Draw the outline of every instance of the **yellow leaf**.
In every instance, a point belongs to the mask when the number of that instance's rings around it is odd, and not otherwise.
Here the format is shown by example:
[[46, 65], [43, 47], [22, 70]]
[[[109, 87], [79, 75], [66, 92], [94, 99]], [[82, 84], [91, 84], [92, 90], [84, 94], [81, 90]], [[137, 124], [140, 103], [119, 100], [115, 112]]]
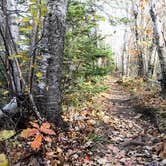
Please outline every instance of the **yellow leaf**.
[[8, 166], [9, 164], [8, 165], [8, 160], [5, 154], [0, 154], [0, 166]]
[[40, 78], [44, 75], [40, 72], [37, 72], [36, 75], [39, 79]]
[[7, 139], [15, 135], [15, 131], [13, 130], [4, 130], [0, 131], [0, 141], [6, 140]]
[[10, 92], [7, 90], [3, 92], [3, 94], [4, 96], [8, 94]]
[[29, 17], [25, 17], [21, 19], [20, 23], [25, 23], [30, 21], [30, 18]]
[[12, 55], [8, 58], [10, 59], [12, 59], [10, 60], [17, 58], [15, 59], [19, 58], [22, 58], [22, 55]]
[[57, 147], [57, 151], [58, 153], [62, 153], [63, 151], [61, 148]]

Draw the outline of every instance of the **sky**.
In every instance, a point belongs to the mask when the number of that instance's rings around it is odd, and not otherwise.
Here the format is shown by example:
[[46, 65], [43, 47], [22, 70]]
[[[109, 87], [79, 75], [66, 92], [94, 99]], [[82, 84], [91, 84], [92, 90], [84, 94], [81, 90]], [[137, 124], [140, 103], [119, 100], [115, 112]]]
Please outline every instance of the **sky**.
[[[127, 26], [123, 24], [111, 25], [107, 16], [103, 13], [106, 12], [108, 16], [108, 14], [112, 17], [120, 17], [118, 18], [126, 17], [127, 15], [126, 10], [121, 9], [124, 7], [125, 7], [126, 3], [122, 4], [121, 5], [122, 8], [119, 7], [116, 1], [114, 1], [107, 0], [107, 2], [109, 1], [109, 5], [105, 4], [102, 4], [103, 8], [103, 11], [105, 12], [101, 12], [99, 10], [99, 14], [103, 15], [106, 19], [105, 21], [100, 21], [99, 24], [99, 28], [98, 33], [105, 37], [105, 44], [110, 47], [113, 51], [115, 55], [115, 59], [119, 61], [121, 60], [121, 58], [124, 42], [123, 43], [124, 34], [126, 27]], [[116, 7], [111, 7], [114, 6]]]

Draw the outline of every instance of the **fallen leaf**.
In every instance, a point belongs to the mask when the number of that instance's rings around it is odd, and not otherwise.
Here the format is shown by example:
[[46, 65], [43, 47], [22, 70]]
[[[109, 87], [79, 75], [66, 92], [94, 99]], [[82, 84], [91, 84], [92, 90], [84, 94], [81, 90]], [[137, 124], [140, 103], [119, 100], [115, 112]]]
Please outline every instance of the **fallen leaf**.
[[28, 138], [34, 135], [39, 133], [38, 129], [34, 129], [28, 128], [22, 131], [20, 136], [26, 138]]
[[3, 130], [1, 131], [0, 132], [0, 141], [6, 140], [15, 135], [15, 131], [13, 130]]
[[8, 160], [5, 154], [0, 154], [0, 166], [8, 166]]
[[34, 150], [38, 150], [40, 147], [42, 143], [42, 136], [39, 134], [37, 134], [34, 140], [31, 144], [31, 148]]

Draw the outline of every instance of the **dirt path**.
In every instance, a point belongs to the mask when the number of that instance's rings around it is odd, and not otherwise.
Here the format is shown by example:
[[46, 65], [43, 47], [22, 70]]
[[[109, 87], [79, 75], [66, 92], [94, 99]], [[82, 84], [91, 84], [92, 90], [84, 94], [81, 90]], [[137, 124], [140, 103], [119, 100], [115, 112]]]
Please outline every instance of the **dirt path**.
[[[128, 93], [124, 92], [120, 86], [116, 83], [117, 79], [113, 78], [113, 79], [107, 81], [110, 86], [110, 90], [105, 93], [99, 94], [94, 100], [94, 104], [103, 105], [105, 106], [97, 113], [97, 117], [90, 119], [93, 123], [93, 129], [89, 136], [89, 141], [85, 143], [86, 148], [91, 151], [86, 155], [90, 157], [86, 160], [84, 160], [84, 165], [105, 165], [112, 166], [116, 165], [119, 166], [123, 165], [130, 166], [140, 166], [145, 165], [149, 166], [166, 165], [165, 160], [162, 160], [158, 155], [162, 149], [156, 149], [157, 142], [161, 147], [160, 140], [160, 135], [155, 127], [149, 122], [142, 119], [142, 114], [136, 113], [131, 104], [136, 100]], [[83, 110], [84, 114], [88, 117], [89, 112], [87, 112], [91, 110]], [[92, 119], [94, 119], [99, 122], [93, 122]]]

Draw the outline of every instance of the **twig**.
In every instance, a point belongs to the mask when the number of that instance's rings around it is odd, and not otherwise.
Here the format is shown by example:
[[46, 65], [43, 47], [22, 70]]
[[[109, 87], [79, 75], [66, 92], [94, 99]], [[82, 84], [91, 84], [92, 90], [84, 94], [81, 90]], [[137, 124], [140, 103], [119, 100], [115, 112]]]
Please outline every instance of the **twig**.
[[128, 141], [127, 141], [121, 144], [122, 147], [135, 146], [145, 146], [147, 144], [141, 141], [131, 140]]

